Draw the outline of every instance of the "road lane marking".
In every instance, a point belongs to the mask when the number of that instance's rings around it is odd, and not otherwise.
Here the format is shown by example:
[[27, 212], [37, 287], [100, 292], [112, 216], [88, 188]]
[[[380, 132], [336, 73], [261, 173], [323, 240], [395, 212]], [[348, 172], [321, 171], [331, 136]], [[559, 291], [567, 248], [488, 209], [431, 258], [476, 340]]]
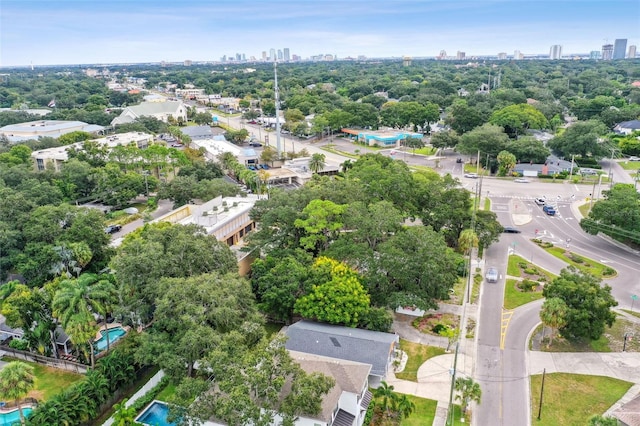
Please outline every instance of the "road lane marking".
[[507, 329], [510, 321], [514, 311], [512, 310], [506, 310], [508, 311], [503, 311], [501, 317], [501, 322], [500, 345], [500, 349], [504, 351]]

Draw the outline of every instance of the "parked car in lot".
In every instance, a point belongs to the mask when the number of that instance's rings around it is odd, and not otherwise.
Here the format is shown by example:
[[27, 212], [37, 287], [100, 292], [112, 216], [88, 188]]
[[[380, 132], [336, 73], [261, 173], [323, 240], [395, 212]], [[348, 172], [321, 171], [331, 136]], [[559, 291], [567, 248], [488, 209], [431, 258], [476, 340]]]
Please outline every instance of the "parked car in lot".
[[490, 283], [497, 283], [499, 278], [498, 270], [494, 267], [490, 267], [487, 271], [485, 277], [487, 282]]
[[257, 141], [251, 141], [250, 143], [249, 141], [249, 146], [254, 147], [262, 147], [262, 143], [261, 143]]
[[120, 225], [110, 225], [105, 228], [105, 232], [108, 234], [113, 234], [119, 232], [122, 228], [122, 226]]
[[521, 233], [521, 231], [520, 230], [513, 227], [504, 227], [503, 229], [503, 233]]
[[540, 205], [544, 206], [546, 204], [546, 200], [542, 198], [535, 198], [534, 202], [538, 205]]

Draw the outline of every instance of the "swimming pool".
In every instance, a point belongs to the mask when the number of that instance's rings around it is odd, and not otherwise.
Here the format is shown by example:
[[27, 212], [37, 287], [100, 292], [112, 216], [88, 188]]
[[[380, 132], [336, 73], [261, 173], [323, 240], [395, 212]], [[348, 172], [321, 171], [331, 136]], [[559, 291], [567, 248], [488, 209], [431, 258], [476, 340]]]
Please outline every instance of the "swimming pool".
[[[17, 407], [15, 410], [7, 413], [0, 414], [0, 426], [8, 426], [20, 423], [20, 415]], [[24, 417], [28, 417], [31, 413], [33, 408], [28, 407], [22, 409]]]
[[109, 331], [101, 330], [100, 332], [102, 337], [94, 342], [94, 349], [96, 352], [100, 352], [106, 349], [107, 345], [107, 332], [109, 336], [109, 343], [112, 344], [126, 334], [126, 331], [121, 327], [115, 327], [108, 330]]
[[169, 410], [169, 406], [165, 403], [160, 401], [155, 400], [134, 420], [145, 425], [154, 426], [177, 426], [177, 423], [169, 422], [167, 418]]

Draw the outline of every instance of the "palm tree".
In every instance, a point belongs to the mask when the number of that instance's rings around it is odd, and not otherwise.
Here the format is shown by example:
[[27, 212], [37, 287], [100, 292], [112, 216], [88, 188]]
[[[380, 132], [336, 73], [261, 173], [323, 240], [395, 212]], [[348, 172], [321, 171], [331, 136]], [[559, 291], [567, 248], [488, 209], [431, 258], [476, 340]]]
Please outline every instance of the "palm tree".
[[466, 254], [473, 248], [477, 248], [479, 243], [479, 239], [476, 233], [473, 229], [465, 229], [461, 231], [458, 241], [458, 246], [461, 251]]
[[[0, 371], [0, 393], [3, 397], [18, 400], [28, 394], [35, 386], [35, 381], [34, 368], [26, 363], [16, 361], [5, 365]], [[18, 404], [19, 413], [21, 424], [25, 424], [25, 420], [21, 405]]]
[[461, 408], [463, 413], [466, 413], [469, 404], [473, 401], [479, 404], [481, 400], [481, 396], [482, 392], [479, 384], [475, 382], [470, 378], [463, 378], [461, 377], [456, 379], [455, 384], [455, 390], [461, 393], [456, 396], [456, 400], [461, 400]]
[[382, 410], [386, 412], [387, 418], [390, 414], [390, 408], [396, 404], [394, 403], [398, 400], [398, 395], [394, 391], [394, 385], [388, 385], [385, 381], [381, 381], [380, 385], [374, 392], [374, 396], [377, 398], [381, 398], [381, 406]]
[[395, 408], [401, 419], [404, 418], [408, 418], [414, 411], [416, 407], [414, 403], [409, 399], [407, 395], [401, 394], [397, 400]]
[[308, 164], [309, 168], [313, 173], [317, 173], [325, 168], [326, 163], [325, 162], [326, 158], [324, 154], [316, 153], [311, 156], [311, 157]]
[[551, 328], [551, 333], [547, 347], [551, 345], [554, 335], [554, 331], [566, 325], [566, 316], [568, 312], [568, 307], [562, 299], [555, 297], [546, 300], [543, 304], [540, 313], [540, 318], [544, 325]]
[[[98, 328], [92, 315], [88, 312], [82, 312], [71, 316], [64, 327], [73, 345], [81, 351], [87, 361], [89, 361], [92, 368], [95, 366], [95, 361], [93, 343]], [[87, 352], [87, 346], [89, 350]]]
[[[116, 298], [116, 290], [109, 277], [105, 275], [84, 274], [76, 279], [63, 281], [55, 295], [52, 304], [55, 317], [61, 320], [63, 326], [73, 341], [79, 342], [81, 337], [88, 337], [91, 330], [93, 330], [93, 336], [89, 342], [92, 368], [94, 364], [92, 342], [96, 332], [91, 312], [102, 314], [106, 330], [106, 320], [108, 309]], [[73, 336], [67, 329], [71, 327], [71, 318], [74, 318], [73, 328], [77, 336]], [[85, 318], [89, 324], [83, 325], [77, 323]], [[107, 349], [109, 349], [109, 337], [107, 333]]]
[[131, 406], [126, 408], [127, 399], [125, 399], [120, 403], [115, 405], [114, 408], [115, 411], [113, 417], [114, 420], [113, 425], [116, 426], [131, 426], [136, 425], [134, 421], [137, 413], [135, 407]]

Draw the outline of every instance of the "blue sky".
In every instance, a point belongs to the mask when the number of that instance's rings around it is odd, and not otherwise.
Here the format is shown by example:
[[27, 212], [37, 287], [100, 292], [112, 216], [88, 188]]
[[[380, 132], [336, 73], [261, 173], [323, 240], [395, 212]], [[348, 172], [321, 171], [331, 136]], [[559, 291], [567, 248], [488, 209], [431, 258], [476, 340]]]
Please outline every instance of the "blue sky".
[[250, 0], [170, 1], [156, 0], [1, 0], [0, 5], [0, 66], [68, 64], [177, 61], [209, 61], [239, 53], [260, 58], [262, 51], [287, 48], [304, 58], [318, 54], [335, 54], [340, 57], [364, 55], [369, 57], [436, 56], [443, 49], [451, 56], [462, 50], [468, 55], [494, 55], [499, 52], [548, 53], [552, 44], [562, 44], [564, 53], [598, 51], [607, 39], [611, 44], [617, 38], [628, 38], [628, 44], [640, 44], [640, 0], [477, 0], [473, 1], [443, 0], [341, 0]]

